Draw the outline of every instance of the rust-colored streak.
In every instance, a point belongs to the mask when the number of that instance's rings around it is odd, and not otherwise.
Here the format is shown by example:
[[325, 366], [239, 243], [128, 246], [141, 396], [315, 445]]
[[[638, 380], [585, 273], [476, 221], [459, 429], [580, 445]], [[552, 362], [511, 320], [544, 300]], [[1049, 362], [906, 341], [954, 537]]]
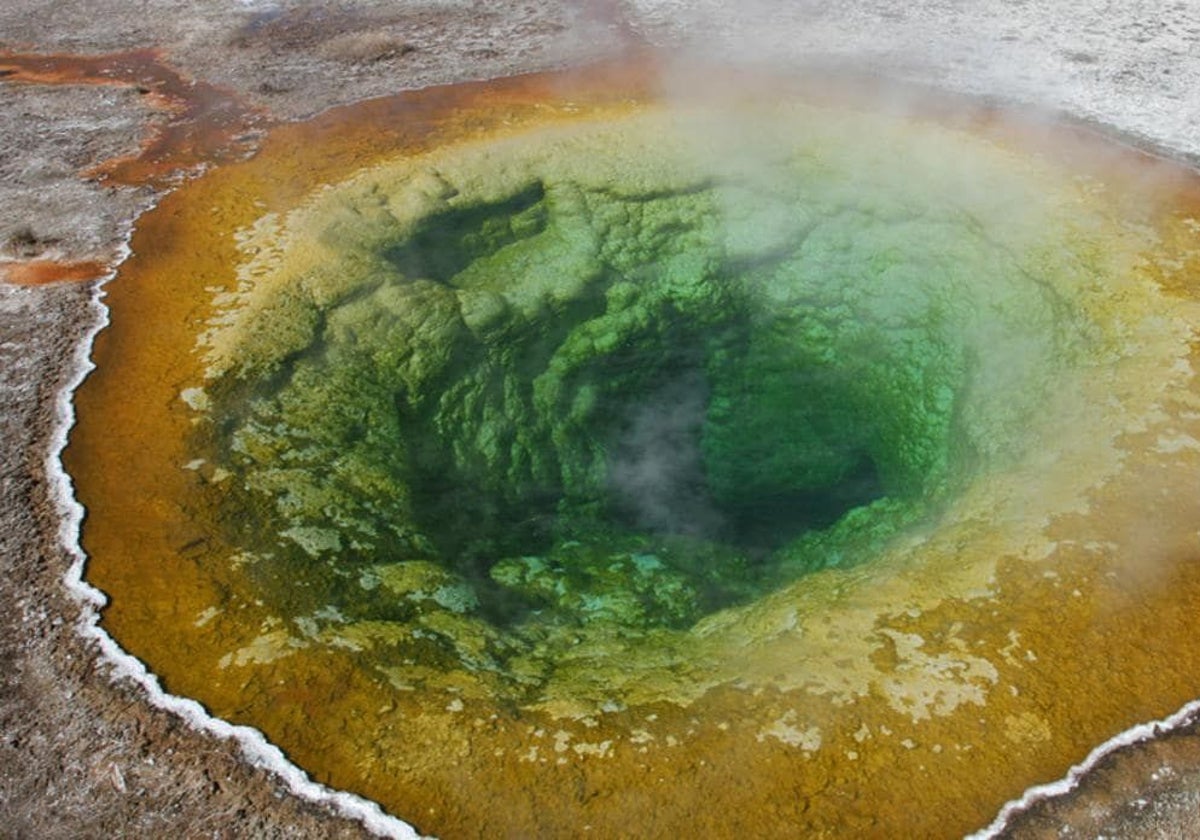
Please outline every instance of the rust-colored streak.
[[[50, 85], [109, 85], [133, 88], [167, 118], [148, 121], [141, 146], [136, 152], [102, 162], [80, 172], [79, 177], [110, 185], [168, 187], [187, 174], [211, 165], [248, 156], [256, 147], [256, 139], [270, 121], [264, 112], [241, 103], [233, 93], [203, 82], [188, 79], [167, 64], [156, 50], [139, 50], [98, 56], [14, 54], [0, 52], [0, 81]], [[0, 265], [0, 281], [27, 286], [64, 282], [81, 282], [99, 279], [112, 270], [115, 262], [90, 254], [88, 259], [61, 260], [37, 259]]]
[[108, 184], [165, 186], [183, 174], [213, 163], [247, 156], [254, 148], [254, 139], [267, 122], [266, 114], [239, 101], [233, 93], [203, 82], [188, 79], [164, 62], [157, 50], [140, 50], [97, 56], [48, 55], [0, 53], [0, 80], [50, 85], [87, 84], [126, 86], [138, 90], [156, 107], [168, 113], [168, 119], [152, 126], [138, 153], [105, 162], [82, 173], [82, 177], [96, 179]]
[[0, 265], [0, 279], [13, 285], [30, 286], [39, 286], [62, 282], [85, 282], [100, 279], [111, 271], [111, 267], [104, 262], [97, 260], [62, 262], [50, 260], [32, 260], [30, 261]]

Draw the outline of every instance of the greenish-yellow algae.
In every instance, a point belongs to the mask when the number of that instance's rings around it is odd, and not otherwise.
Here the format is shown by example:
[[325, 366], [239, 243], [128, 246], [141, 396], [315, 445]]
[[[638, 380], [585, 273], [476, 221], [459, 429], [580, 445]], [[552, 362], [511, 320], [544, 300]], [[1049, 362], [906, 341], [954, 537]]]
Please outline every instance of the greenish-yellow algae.
[[246, 235], [257, 252], [205, 338], [210, 403], [195, 445], [238, 478], [227, 502], [230, 537], [262, 560], [262, 590], [288, 614], [334, 600], [352, 625], [321, 630], [342, 639], [396, 634], [387, 663], [483, 670], [525, 687], [549, 679], [547, 662], [616, 654], [628, 640], [678, 638], [706, 613], [751, 601], [816, 569], [865, 562], [905, 528], [934, 516], [958, 488], [1021, 453], [1023, 431], [1048, 391], [1101, 350], [1106, 329], [1090, 317], [1086, 290], [1107, 268], [1083, 226], [1067, 223], [1062, 203], [1002, 151], [866, 117], [789, 106], [742, 113], [745, 132], [770, 152], [748, 157], [704, 130], [706, 115], [648, 111], [616, 123], [587, 123], [437, 152], [382, 166], [316, 194], [305, 206]]

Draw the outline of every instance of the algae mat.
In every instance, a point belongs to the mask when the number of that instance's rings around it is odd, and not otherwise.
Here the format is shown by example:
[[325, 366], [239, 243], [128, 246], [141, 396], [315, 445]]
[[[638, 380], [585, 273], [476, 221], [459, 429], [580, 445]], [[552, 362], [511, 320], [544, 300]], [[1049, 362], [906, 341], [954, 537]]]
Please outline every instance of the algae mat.
[[696, 67], [663, 76], [654, 61], [404, 94], [274, 130], [255, 159], [222, 167], [181, 188], [141, 222], [128, 263], [107, 289], [113, 324], [99, 337], [66, 461], [87, 511], [88, 578], [111, 597], [102, 623], [174, 693], [196, 698], [219, 717], [256, 726], [317, 780], [367, 796], [425, 831], [449, 837], [577, 835], [954, 836], [978, 827], [1027, 786], [1059, 776], [1094, 744], [1196, 697], [1199, 533], [1200, 399], [1194, 379], [1199, 229], [1195, 175], [1073, 130], [906, 93], [904, 107], [861, 84], [786, 82]]

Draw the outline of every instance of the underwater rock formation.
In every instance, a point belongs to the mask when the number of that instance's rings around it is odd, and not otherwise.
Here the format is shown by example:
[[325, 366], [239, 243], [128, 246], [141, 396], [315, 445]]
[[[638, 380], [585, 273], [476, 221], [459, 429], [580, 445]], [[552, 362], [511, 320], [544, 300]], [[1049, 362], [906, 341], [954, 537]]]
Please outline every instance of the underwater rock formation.
[[1089, 284], [1114, 271], [1049, 193], [995, 151], [973, 148], [948, 168], [935, 136], [891, 134], [883, 145], [846, 144], [846, 138], [881, 131], [876, 118], [821, 113], [796, 105], [747, 111], [738, 117], [769, 153], [754, 157], [704, 138], [709, 113], [650, 112], [612, 122], [581, 122], [387, 164], [323, 191], [284, 218], [265, 217], [243, 238], [242, 286], [223, 298], [203, 342], [208, 380], [190, 396], [204, 410], [198, 450], [224, 473], [231, 539], [287, 568], [280, 581], [324, 576], [329, 587], [366, 565], [418, 560], [438, 563], [473, 592], [482, 613], [505, 628], [489, 663], [535, 644], [550, 661], [588, 636], [635, 635], [654, 626], [685, 630], [706, 612], [746, 601], [814, 570], [862, 562], [905, 526], [932, 515], [955, 488], [1021, 450], [1023, 431], [1059, 380], [1103, 351], [1105, 327], [1089, 317]]

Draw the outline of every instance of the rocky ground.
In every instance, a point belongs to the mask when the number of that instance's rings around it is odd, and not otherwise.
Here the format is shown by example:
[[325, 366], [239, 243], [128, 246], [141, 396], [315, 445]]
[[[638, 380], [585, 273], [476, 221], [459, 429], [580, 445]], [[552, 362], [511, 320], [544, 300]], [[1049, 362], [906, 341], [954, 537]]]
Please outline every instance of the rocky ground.
[[[491, 2], [348, 0], [335, 4], [241, 1], [132, 3], [127, 0], [8, 0], [0, 10], [0, 268], [16, 279], [32, 260], [50, 265], [34, 279], [54, 279], [54, 264], [111, 265], [137, 217], [169, 185], [170, 176], [105, 180], [96, 167], [130, 154], [180, 118], [179, 105], [139, 83], [61, 84], [23, 82], [5, 63], [5, 54], [50, 53], [94, 55], [152, 48], [184, 78], [215, 85], [253, 116], [250, 133], [270, 121], [299, 118], [330, 106], [410, 88], [545, 68], [611, 53], [638, 40], [690, 43], [720, 54], [760, 39], [763, 51], [794, 63], [858, 62], [877, 72], [966, 91], [1037, 102], [1178, 156], [1200, 151], [1200, 15], [1183, 3], [1082, 4], [1068, 14], [1047, 1], [998, 5], [986, 11], [937, 2], [903, 4], [874, 0], [834, 14], [818, 3], [755, 4], [510, 0]], [[242, 761], [238, 745], [192, 731], [175, 716], [150, 706], [134, 684], [113, 680], [95, 648], [75, 632], [82, 610], [61, 584], [73, 558], [60, 542], [60, 513], [44, 462], [54, 440], [56, 395], [73, 380], [77, 348], [95, 326], [90, 283], [0, 284], [0, 636], [0, 836], [40, 838], [176, 834], [187, 837], [352, 837], [366, 833], [360, 824], [294, 798], [277, 778]], [[1013, 837], [1186, 837], [1200, 832], [1200, 735], [1189, 729], [1103, 760], [1075, 794], [1037, 805], [1014, 825]]]

